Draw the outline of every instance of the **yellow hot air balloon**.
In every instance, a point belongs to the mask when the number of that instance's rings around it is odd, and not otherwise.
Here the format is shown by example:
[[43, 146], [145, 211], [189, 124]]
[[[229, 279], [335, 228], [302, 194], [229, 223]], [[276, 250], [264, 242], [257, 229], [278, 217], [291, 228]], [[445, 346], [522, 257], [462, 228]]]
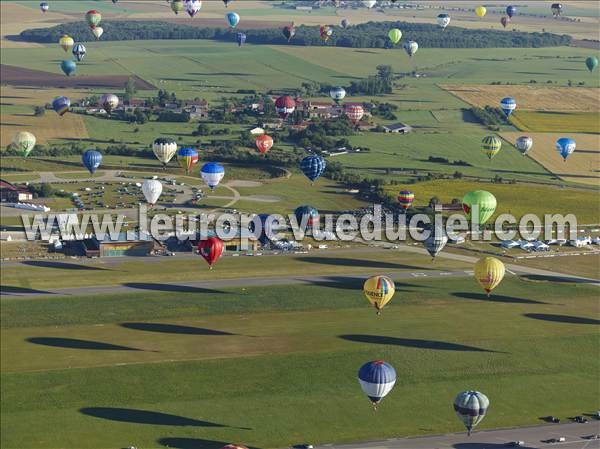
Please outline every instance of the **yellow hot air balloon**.
[[74, 42], [73, 38], [68, 35], [64, 34], [59, 40], [59, 44], [63, 49], [65, 52], [69, 52], [73, 46]]
[[395, 292], [395, 285], [392, 279], [385, 276], [373, 276], [365, 281], [363, 288], [365, 295], [370, 303], [376, 308], [378, 316], [381, 310], [392, 298]]
[[32, 133], [25, 131], [19, 131], [13, 138], [12, 143], [13, 147], [17, 150], [20, 156], [26, 157], [30, 154], [34, 147], [36, 143], [36, 137]]
[[499, 260], [492, 257], [486, 257], [478, 260], [474, 267], [474, 275], [476, 279], [486, 292], [488, 297], [489, 297], [492, 290], [500, 284], [505, 274], [505, 265]]
[[481, 18], [485, 16], [487, 11], [487, 10], [484, 6], [480, 6], [475, 8], [475, 12], [477, 16]]

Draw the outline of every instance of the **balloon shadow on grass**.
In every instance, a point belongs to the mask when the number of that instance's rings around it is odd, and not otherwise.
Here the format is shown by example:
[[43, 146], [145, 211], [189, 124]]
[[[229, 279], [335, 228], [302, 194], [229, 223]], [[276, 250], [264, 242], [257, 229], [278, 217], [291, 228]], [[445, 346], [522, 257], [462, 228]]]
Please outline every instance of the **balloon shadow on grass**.
[[101, 271], [111, 271], [113, 270], [101, 267], [90, 266], [73, 263], [58, 262], [48, 261], [25, 261], [21, 264], [25, 265], [44, 268], [65, 269], [72, 270], [78, 270]]
[[450, 351], [475, 352], [482, 352], [495, 353], [500, 352], [476, 347], [459, 344], [440, 341], [430, 340], [412, 339], [382, 336], [359, 334], [346, 334], [344, 335], [339, 335], [338, 338], [349, 341], [361, 343], [400, 346], [423, 349]]
[[566, 283], [600, 283], [600, 280], [585, 279], [581, 278], [577, 278], [561, 275], [554, 276], [525, 274], [520, 276], [520, 278], [535, 281], [544, 281]]
[[520, 304], [548, 304], [548, 303], [540, 301], [529, 299], [519, 298], [510, 296], [496, 295], [492, 293], [490, 297], [487, 297], [484, 293], [461, 292], [453, 292], [452, 296], [463, 299], [475, 300], [491, 302], [513, 303]]
[[564, 315], [547, 314], [535, 313], [527, 313], [522, 316], [533, 319], [553, 322], [569, 324], [590, 325], [600, 325], [600, 320], [591, 318], [574, 316]]
[[27, 288], [14, 286], [2, 286], [0, 289], [0, 294], [17, 294], [30, 295], [55, 294], [52, 292]]
[[[231, 443], [229, 443], [218, 441], [201, 439], [177, 437], [158, 438], [157, 443], [168, 448], [179, 449], [219, 449]], [[249, 449], [256, 449], [258, 448], [249, 447]]]
[[[466, 443], [457, 443], [451, 446], [456, 449], [498, 449], [507, 447], [507, 443], [486, 443], [468, 442]], [[527, 446], [519, 446], [523, 449], [535, 449], [535, 447]]]
[[310, 256], [308, 257], [301, 257], [297, 259], [302, 262], [318, 264], [343, 266], [364, 267], [395, 269], [418, 269], [422, 270], [424, 268], [419, 267], [389, 262], [384, 262], [368, 260], [355, 259], [349, 258], [327, 257]]
[[194, 335], [217, 336], [232, 336], [236, 334], [224, 331], [188, 326], [164, 323], [153, 323], [131, 322], [126, 322], [119, 325], [125, 328], [135, 330], [151, 332], [177, 334]]
[[134, 289], [149, 290], [165, 292], [197, 293], [218, 294], [224, 293], [224, 292], [216, 290], [198, 287], [184, 285], [170, 284], [148, 283], [124, 283], [123, 286], [128, 287]]
[[31, 337], [26, 339], [27, 342], [39, 345], [72, 349], [97, 350], [135, 351], [143, 351], [143, 350], [131, 347], [107, 343], [88, 340], [56, 337]]
[[204, 427], [223, 428], [230, 427], [225, 425], [176, 415], [159, 412], [144, 410], [123, 408], [105, 407], [87, 407], [79, 409], [79, 412], [85, 415], [108, 420], [120, 422], [125, 422], [137, 424], [159, 425], [189, 427]]

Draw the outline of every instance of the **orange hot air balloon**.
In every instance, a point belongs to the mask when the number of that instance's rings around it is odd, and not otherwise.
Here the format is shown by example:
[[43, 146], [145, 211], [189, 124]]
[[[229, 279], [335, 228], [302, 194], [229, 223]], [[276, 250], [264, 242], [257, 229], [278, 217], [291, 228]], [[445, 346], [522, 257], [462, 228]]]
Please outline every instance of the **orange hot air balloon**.
[[257, 147], [261, 154], [266, 154], [272, 147], [274, 143], [273, 138], [268, 135], [264, 134], [257, 137], [255, 142]]

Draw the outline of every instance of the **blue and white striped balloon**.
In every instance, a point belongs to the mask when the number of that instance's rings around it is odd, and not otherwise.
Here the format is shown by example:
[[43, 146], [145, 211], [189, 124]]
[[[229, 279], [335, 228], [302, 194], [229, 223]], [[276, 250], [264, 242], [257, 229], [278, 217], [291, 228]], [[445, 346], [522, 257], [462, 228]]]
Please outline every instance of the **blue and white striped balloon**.
[[311, 155], [306, 157], [302, 160], [300, 164], [300, 168], [305, 175], [312, 183], [322, 175], [326, 167], [326, 163], [325, 159], [319, 156], [315, 155]]
[[396, 373], [394, 368], [389, 364], [382, 360], [376, 360], [364, 364], [360, 369], [358, 373], [358, 379], [363, 391], [375, 406], [393, 389], [396, 379]]
[[486, 395], [478, 391], [470, 390], [459, 393], [454, 400], [454, 409], [458, 417], [464, 424], [468, 431], [469, 436], [474, 427], [481, 422], [486, 414], [489, 407], [489, 400]]
[[501, 100], [500, 105], [502, 110], [507, 117], [511, 115], [514, 110], [515, 110], [517, 105], [515, 100], [511, 97], [506, 97]]
[[203, 165], [200, 172], [202, 178], [209, 188], [213, 191], [223, 178], [225, 173], [224, 167], [217, 163], [210, 162]]
[[564, 137], [557, 140], [556, 145], [556, 149], [563, 158], [565, 162], [570, 154], [571, 155], [575, 150], [576, 148], [576, 141], [571, 138]]
[[92, 174], [94, 174], [100, 165], [102, 160], [102, 155], [100, 152], [93, 150], [88, 150], [83, 153], [82, 158], [82, 163], [88, 170]]

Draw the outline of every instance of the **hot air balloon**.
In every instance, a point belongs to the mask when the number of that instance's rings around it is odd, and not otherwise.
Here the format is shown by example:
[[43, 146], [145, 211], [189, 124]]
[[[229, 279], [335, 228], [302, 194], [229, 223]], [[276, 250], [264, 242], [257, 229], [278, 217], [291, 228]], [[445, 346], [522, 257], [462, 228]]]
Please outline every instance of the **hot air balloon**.
[[500, 20], [501, 25], [502, 23], [503, 29], [504, 27], [505, 29], [509, 22], [509, 18], [505, 16], [503, 16]]
[[425, 248], [432, 257], [434, 259], [443, 249], [448, 241], [448, 237], [443, 230], [437, 230], [433, 229], [430, 235], [423, 243]]
[[349, 27], [350, 23], [348, 19], [342, 19], [341, 23], [341, 27], [345, 29], [347, 29]]
[[119, 104], [119, 99], [116, 95], [112, 94], [103, 94], [100, 100], [100, 104], [105, 111], [109, 114], [110, 114], [112, 110], [116, 108]]
[[509, 18], [512, 18], [516, 13], [516, 7], [512, 5], [509, 5], [506, 9], [506, 13]]
[[84, 45], [80, 43], [78, 43], [72, 48], [72, 53], [79, 63], [80, 62], [82, 61], [86, 54], [86, 49]]
[[564, 137], [557, 140], [556, 144], [556, 148], [559, 153], [563, 158], [565, 162], [570, 154], [571, 155], [575, 150], [576, 148], [576, 141], [571, 138]]
[[238, 33], [237, 34], [237, 40], [238, 46], [242, 46], [246, 41], [247, 37], [245, 33], [240, 32]]
[[49, 10], [49, 4], [46, 2], [42, 2], [41, 1], [40, 6], [41, 11], [45, 13], [46, 12]]
[[57, 112], [59, 116], [63, 116], [69, 109], [70, 105], [70, 99], [64, 96], [60, 96], [56, 98], [55, 98], [52, 103], [52, 108]]
[[356, 125], [360, 122], [364, 115], [364, 108], [360, 105], [347, 105], [345, 108], [345, 113], [351, 121], [353, 123]]
[[558, 3], [555, 3], [551, 5], [551, 10], [554, 17], [558, 17], [561, 15], [563, 7], [562, 4]]
[[77, 65], [74, 61], [70, 60], [63, 60], [60, 65], [61, 68], [64, 73], [68, 76], [72, 75], [76, 70]]
[[82, 163], [88, 170], [93, 176], [97, 169], [100, 165], [102, 160], [102, 155], [100, 152], [93, 150], [88, 150], [83, 153], [82, 158]]
[[256, 146], [260, 152], [262, 154], [266, 154], [272, 147], [274, 143], [273, 139], [271, 136], [263, 134], [263, 135], [258, 135], [255, 142]]
[[36, 137], [32, 133], [25, 131], [20, 131], [15, 134], [12, 140], [12, 145], [19, 154], [21, 156], [25, 158], [29, 155], [35, 146], [36, 142]]
[[166, 166], [176, 153], [178, 148], [176, 140], [171, 138], [161, 137], [156, 139], [155, 139], [152, 145], [152, 149], [154, 153], [158, 160]]
[[322, 175], [325, 170], [326, 166], [326, 161], [322, 157], [315, 155], [311, 155], [302, 159], [300, 166], [301, 170], [309, 180], [313, 183]]
[[240, 15], [234, 12], [230, 12], [226, 14], [226, 18], [227, 22], [231, 28], [235, 28], [238, 24], [240, 20]]
[[112, 0], [112, 3], [115, 4], [119, 1], [117, 0]]
[[319, 213], [317, 209], [309, 205], [303, 205], [295, 209], [294, 214], [297, 221], [298, 226], [305, 232], [307, 228], [318, 227], [320, 219]]
[[194, 149], [189, 147], [185, 147], [180, 149], [177, 153], [177, 159], [181, 167], [185, 169], [188, 174], [195, 163], [196, 164], [198, 161], [198, 152]]
[[451, 20], [450, 16], [447, 14], [439, 14], [437, 17], [437, 22], [439, 26], [443, 29], [445, 29], [449, 24]]
[[74, 44], [74, 42], [73, 38], [65, 34], [59, 39], [59, 45], [62, 47], [65, 52], [69, 52], [72, 48]]
[[598, 65], [598, 58], [591, 56], [593, 57], [588, 57], [585, 62], [586, 66], [590, 72], [593, 72]]
[[470, 436], [472, 429], [482, 421], [489, 407], [489, 400], [484, 394], [478, 391], [463, 391], [456, 396], [453, 406], [456, 413], [467, 429], [469, 437]]
[[200, 172], [201, 177], [210, 189], [213, 191], [223, 178], [225, 173], [225, 170], [223, 166], [217, 163], [210, 162], [203, 165]]
[[172, 10], [176, 15], [180, 12], [185, 8], [184, 4], [182, 0], [172, 0], [170, 5]]
[[296, 103], [291, 97], [286, 95], [287, 96], [282, 96], [278, 98], [275, 102], [275, 110], [281, 118], [285, 119], [291, 114], [295, 111]]
[[516, 101], [511, 97], [506, 97], [501, 100], [500, 105], [501, 108], [504, 113], [507, 117], [510, 116], [517, 106]]
[[327, 25], [323, 25], [321, 26], [320, 27], [320, 37], [323, 42], [327, 42], [332, 35], [333, 35], [333, 28]]
[[363, 5], [369, 9], [373, 8], [376, 5], [377, 1], [378, 0], [363, 0]]
[[505, 266], [501, 261], [493, 257], [485, 257], [477, 261], [474, 267], [474, 274], [475, 278], [485, 291], [488, 297], [490, 296], [492, 290], [498, 286], [502, 280], [505, 274]]
[[142, 191], [146, 200], [150, 206], [154, 206], [162, 193], [163, 187], [161, 182], [157, 180], [153, 179], [146, 179], [142, 184]]
[[494, 213], [496, 209], [497, 203], [496, 198], [489, 192], [480, 190], [468, 192], [463, 198], [462, 203], [463, 210], [467, 216], [467, 218], [471, 218], [472, 209], [476, 207], [478, 210], [477, 222], [482, 225], [485, 224]]
[[89, 10], [85, 15], [85, 19], [88, 24], [91, 28], [93, 28], [99, 25], [102, 19], [101, 13], [99, 11], [95, 10]]
[[295, 36], [296, 32], [295, 28], [294, 23], [291, 24], [286, 26], [282, 29], [282, 33], [287, 40], [288, 42]]
[[380, 314], [382, 309], [392, 298], [395, 292], [395, 284], [391, 278], [384, 276], [373, 276], [366, 280], [363, 286], [364, 293], [367, 299], [376, 310], [378, 315]]
[[481, 149], [487, 157], [491, 160], [500, 150], [502, 145], [501, 140], [497, 137], [493, 135], [490, 136], [486, 136], [482, 141]]
[[394, 45], [398, 43], [401, 40], [402, 34], [401, 30], [397, 28], [393, 28], [388, 32], [388, 36], [390, 40]]
[[409, 40], [403, 44], [403, 47], [407, 54], [412, 58], [413, 55], [417, 52], [419, 47], [417, 42], [412, 40]]
[[[220, 449], [249, 449], [245, 446], [236, 444], [229, 444], [225, 446]], [[228, 0], [230, 1], [232, 0]]]
[[397, 198], [399, 204], [405, 211], [411, 207], [413, 203], [415, 195], [412, 191], [411, 191], [404, 190], [399, 192], [399, 194]]
[[517, 137], [516, 143], [515, 145], [517, 149], [521, 154], [526, 155], [532, 147], [533, 145], [533, 139], [530, 137], [526, 136], [522, 136], [518, 138]]
[[232, 1], [234, 0], [223, 0], [223, 2], [226, 8], [227, 6], [228, 8], [228, 4]]
[[102, 27], [98, 26], [97, 26], [92, 29], [91, 30], [92, 34], [94, 35], [97, 40], [102, 36], [104, 31]]
[[216, 237], [209, 237], [209, 238], [200, 240], [198, 244], [199, 255], [203, 257], [206, 261], [211, 269], [221, 256], [223, 252], [224, 248], [224, 242]]
[[479, 6], [475, 8], [475, 12], [477, 16], [481, 18], [485, 16], [487, 11], [487, 9], [483, 6]]
[[199, 0], [184, 0], [184, 7], [186, 11], [190, 17], [194, 17], [201, 9], [203, 3]]
[[382, 360], [376, 360], [364, 364], [360, 369], [358, 373], [358, 377], [360, 385], [363, 391], [370, 399], [375, 409], [377, 405], [393, 388], [396, 380], [396, 373], [394, 368], [389, 364]]
[[346, 90], [342, 87], [335, 87], [330, 89], [330, 97], [338, 104], [344, 99], [346, 95]]

